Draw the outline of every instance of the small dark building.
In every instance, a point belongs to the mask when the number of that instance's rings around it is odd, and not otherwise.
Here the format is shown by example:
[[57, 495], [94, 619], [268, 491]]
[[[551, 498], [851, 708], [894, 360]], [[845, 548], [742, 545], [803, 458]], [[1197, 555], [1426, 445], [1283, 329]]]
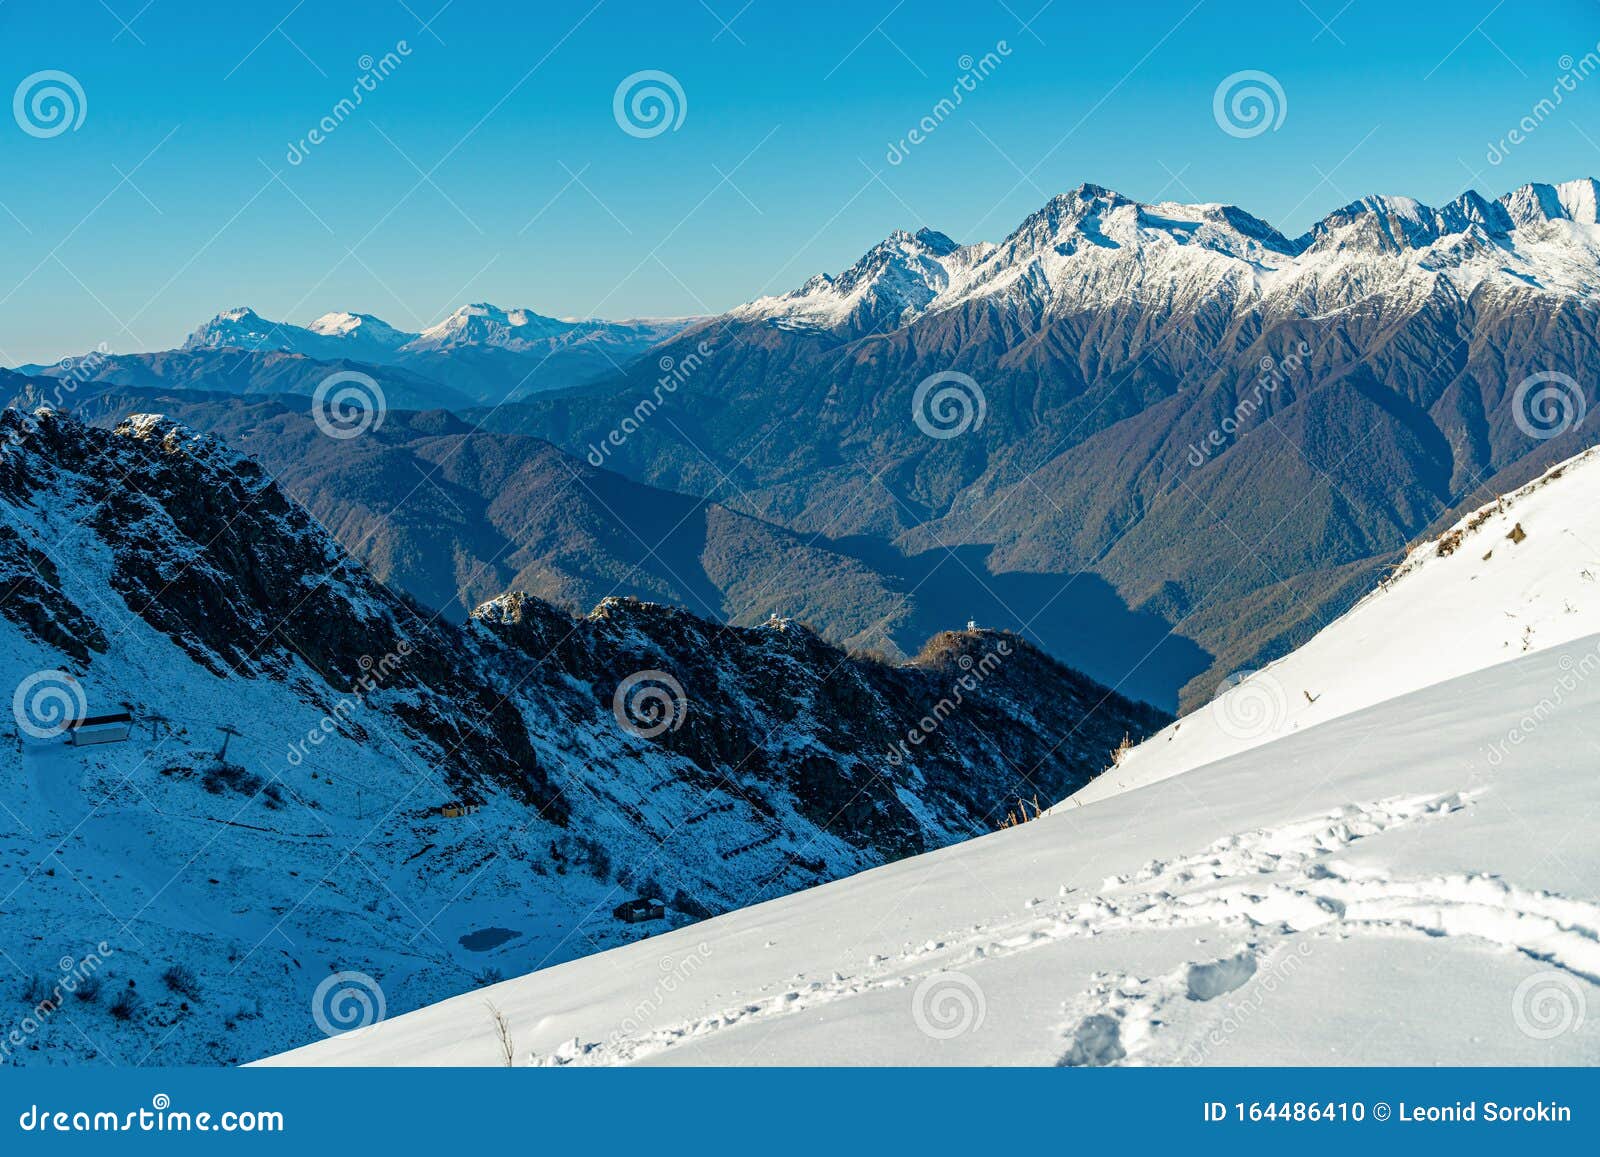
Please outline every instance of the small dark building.
[[613, 911], [614, 916], [625, 922], [634, 923], [663, 919], [665, 915], [665, 906], [662, 900], [651, 898], [637, 898], [618, 905]]
[[68, 726], [68, 742], [74, 746], [79, 746], [126, 741], [129, 737], [132, 725], [132, 716], [128, 711], [80, 718]]

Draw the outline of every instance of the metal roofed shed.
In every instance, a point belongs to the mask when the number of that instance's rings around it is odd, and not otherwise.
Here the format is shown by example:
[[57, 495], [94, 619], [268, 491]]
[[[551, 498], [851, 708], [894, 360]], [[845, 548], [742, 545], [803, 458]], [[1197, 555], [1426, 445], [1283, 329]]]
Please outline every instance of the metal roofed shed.
[[70, 724], [67, 731], [68, 741], [72, 746], [80, 747], [98, 744], [127, 741], [130, 735], [134, 719], [128, 711], [83, 717]]

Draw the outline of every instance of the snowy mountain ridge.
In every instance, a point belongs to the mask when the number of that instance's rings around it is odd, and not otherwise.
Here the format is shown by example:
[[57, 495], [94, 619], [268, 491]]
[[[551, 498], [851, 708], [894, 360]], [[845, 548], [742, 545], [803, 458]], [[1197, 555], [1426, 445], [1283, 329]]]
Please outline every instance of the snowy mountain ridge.
[[1492, 202], [1470, 190], [1438, 210], [1404, 196], [1368, 196], [1329, 214], [1296, 240], [1236, 207], [1222, 204], [1141, 203], [1091, 183], [1054, 197], [1001, 242], [960, 245], [931, 230], [893, 233], [837, 278], [819, 274], [791, 293], [757, 299], [730, 312], [734, 317], [779, 325], [863, 332], [871, 324], [901, 326], [976, 301], [1032, 312], [1089, 310], [1131, 297], [1196, 308], [1217, 294], [1234, 315], [1266, 304], [1290, 313], [1316, 309], [1317, 297], [1336, 285], [1348, 296], [1358, 275], [1367, 294], [1381, 288], [1428, 292], [1440, 280], [1466, 296], [1485, 283], [1508, 292], [1535, 291], [1600, 299], [1600, 228], [1596, 215], [1596, 179], [1585, 178], [1556, 185], [1529, 183]]
[[382, 362], [395, 359], [374, 354], [402, 355], [475, 345], [527, 350], [550, 342], [595, 340], [607, 336], [652, 342], [671, 335], [695, 319], [637, 319], [614, 321], [599, 319], [559, 319], [521, 308], [506, 309], [486, 303], [465, 304], [439, 323], [418, 332], [401, 331], [369, 313], [334, 312], [325, 314], [303, 327], [291, 323], [269, 321], [248, 306], [226, 310], [199, 326], [183, 343], [182, 349], [234, 348], [294, 352], [321, 358], [344, 356]]

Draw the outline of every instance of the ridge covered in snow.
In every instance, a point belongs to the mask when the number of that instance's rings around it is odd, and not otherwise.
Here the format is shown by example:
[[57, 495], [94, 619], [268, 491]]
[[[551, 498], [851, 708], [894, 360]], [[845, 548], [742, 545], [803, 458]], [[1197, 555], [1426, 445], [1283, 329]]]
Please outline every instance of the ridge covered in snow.
[[[1266, 304], [1310, 307], [1323, 285], [1376, 261], [1380, 283], [1431, 285], [1441, 279], [1466, 296], [1485, 283], [1510, 291], [1535, 291], [1600, 298], [1600, 228], [1596, 214], [1596, 179], [1585, 178], [1556, 185], [1529, 183], [1492, 202], [1470, 190], [1439, 209], [1405, 196], [1368, 196], [1329, 214], [1300, 237], [1292, 240], [1238, 207], [1217, 204], [1143, 203], [1088, 183], [1052, 199], [1001, 242], [958, 245], [933, 230], [896, 231], [836, 278], [819, 273], [794, 292], [757, 299], [732, 311], [732, 316], [792, 328], [863, 330], [870, 326], [899, 326], [971, 302], [1047, 311], [1086, 309], [1134, 295], [1196, 305], [1217, 294], [1236, 312]], [[1366, 273], [1367, 292], [1378, 287]]]
[[437, 351], [459, 346], [485, 346], [527, 350], [555, 341], [582, 341], [608, 337], [655, 342], [677, 332], [694, 319], [636, 319], [617, 321], [598, 319], [558, 319], [521, 308], [506, 309], [486, 303], [464, 305], [442, 321], [419, 332], [401, 331], [369, 313], [327, 312], [306, 326], [268, 320], [249, 307], [240, 307], [224, 311], [201, 325], [186, 340], [182, 349], [232, 348], [294, 352], [316, 357], [346, 356], [383, 362], [408, 354]]

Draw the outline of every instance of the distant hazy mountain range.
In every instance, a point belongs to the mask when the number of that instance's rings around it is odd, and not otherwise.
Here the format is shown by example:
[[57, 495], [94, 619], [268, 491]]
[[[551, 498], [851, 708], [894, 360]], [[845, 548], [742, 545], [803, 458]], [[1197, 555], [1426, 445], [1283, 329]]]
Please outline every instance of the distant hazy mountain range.
[[[969, 617], [1019, 631], [1077, 667], [1166, 706], [1208, 696], [1226, 674], [1275, 656], [1347, 606], [1408, 543], [1475, 496], [1507, 489], [1592, 442], [1600, 349], [1600, 239], [1594, 179], [1524, 186], [1493, 201], [1470, 191], [1437, 209], [1402, 196], [1362, 198], [1293, 239], [1232, 205], [1144, 204], [1091, 184], [1053, 198], [1001, 241], [960, 244], [933, 229], [892, 233], [847, 270], [695, 322], [561, 323], [522, 312], [472, 306], [424, 334], [401, 333], [371, 317], [335, 313], [297, 330], [234, 311], [201, 328], [182, 351], [110, 360], [100, 378], [132, 386], [307, 394], [334, 364], [381, 365], [389, 406], [454, 408], [472, 428], [535, 438], [546, 461], [555, 446], [611, 479], [690, 499], [690, 527], [716, 516], [777, 535], [778, 580], [730, 603], [731, 584], [643, 558], [621, 565], [634, 584], [653, 569], [664, 597], [748, 617], [795, 609], [831, 638], [915, 651], [932, 614], [955, 626]], [[331, 469], [296, 491], [318, 513], [358, 507], [394, 535], [394, 557], [481, 557], [474, 533], [441, 521], [429, 551], [414, 546], [407, 515], [361, 499], [344, 469]], [[580, 534], [544, 550], [508, 518], [495, 531], [579, 600], [594, 580], [573, 577]], [[770, 575], [750, 542], [709, 532], [700, 550], [733, 576]], [[604, 515], [615, 541], [653, 541], [669, 530], [627, 500]], [[462, 472], [463, 510], [506, 508], [499, 480]], [[183, 414], [237, 436], [241, 412], [210, 401]], [[555, 511], [600, 510], [581, 485], [551, 493]], [[842, 560], [878, 594], [865, 598], [810, 552]], [[449, 581], [413, 578], [397, 563], [394, 580], [444, 600]], [[358, 464], [386, 443], [321, 448]], [[453, 585], [463, 606], [483, 593], [459, 576]], [[384, 430], [409, 437], [414, 425], [394, 417]]]
[[[235, 393], [311, 393], [332, 367], [366, 369], [380, 382], [390, 405], [406, 408], [455, 408], [496, 403], [615, 375], [642, 351], [682, 330], [693, 319], [567, 320], [546, 317], [526, 309], [504, 309], [488, 304], [471, 304], [457, 310], [439, 324], [417, 333], [402, 331], [369, 314], [338, 312], [325, 314], [305, 326], [267, 320], [248, 307], [226, 310], [198, 327], [177, 350], [94, 358], [97, 379], [127, 385], [173, 385], [226, 390]], [[26, 374], [60, 374], [64, 366], [20, 366]], [[82, 358], [67, 359], [66, 370]]]

